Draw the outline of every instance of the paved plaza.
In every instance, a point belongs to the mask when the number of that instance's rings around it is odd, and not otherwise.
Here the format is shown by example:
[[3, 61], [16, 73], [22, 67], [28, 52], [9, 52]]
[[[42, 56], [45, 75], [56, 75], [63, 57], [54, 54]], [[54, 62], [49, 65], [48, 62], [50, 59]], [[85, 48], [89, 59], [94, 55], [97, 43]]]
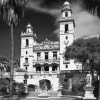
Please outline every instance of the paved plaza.
[[[72, 96], [68, 96], [60, 97], [58, 96], [58, 92], [52, 91], [53, 92], [49, 92], [47, 93], [51, 96], [47, 99], [50, 100], [81, 100], [79, 98]], [[43, 98], [38, 98], [39, 92], [30, 92], [28, 96], [24, 98], [20, 98], [20, 100], [48, 100], [44, 98], [42, 99]]]

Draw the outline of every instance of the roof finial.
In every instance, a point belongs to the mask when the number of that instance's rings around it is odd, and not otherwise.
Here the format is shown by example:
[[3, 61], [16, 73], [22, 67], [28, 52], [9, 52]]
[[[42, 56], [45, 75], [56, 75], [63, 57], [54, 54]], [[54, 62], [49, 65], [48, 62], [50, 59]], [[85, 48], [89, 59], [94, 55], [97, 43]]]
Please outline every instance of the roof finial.
[[70, 5], [68, 1], [66, 0], [64, 4], [65, 5]]
[[46, 42], [48, 40], [46, 37]]
[[26, 27], [29, 28], [27, 27], [32, 27], [30, 23], [30, 21]]

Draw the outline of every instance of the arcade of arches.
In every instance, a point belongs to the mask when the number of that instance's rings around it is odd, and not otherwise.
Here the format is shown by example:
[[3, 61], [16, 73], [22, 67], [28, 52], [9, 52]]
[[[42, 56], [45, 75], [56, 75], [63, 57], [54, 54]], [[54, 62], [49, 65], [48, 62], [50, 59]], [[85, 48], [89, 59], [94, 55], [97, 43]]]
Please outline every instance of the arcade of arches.
[[46, 63], [47, 64], [39, 65], [41, 64], [37, 64], [34, 66], [36, 69], [36, 71], [49, 71], [47, 72], [52, 71], [59, 71], [59, 67], [58, 64], [54, 63], [55, 64], [50, 64], [50, 65]]

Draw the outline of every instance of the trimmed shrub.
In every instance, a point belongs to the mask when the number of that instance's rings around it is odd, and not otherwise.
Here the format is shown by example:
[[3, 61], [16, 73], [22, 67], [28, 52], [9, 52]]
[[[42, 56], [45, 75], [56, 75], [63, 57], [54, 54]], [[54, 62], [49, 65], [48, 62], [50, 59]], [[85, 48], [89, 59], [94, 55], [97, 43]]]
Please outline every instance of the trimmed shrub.
[[31, 84], [29, 84], [28, 87], [28, 91], [35, 91], [35, 85]]
[[18, 96], [20, 96], [25, 95], [25, 88], [23, 83], [18, 83], [18, 93], [17, 91]]
[[8, 94], [7, 91], [7, 86], [9, 89], [9, 81], [5, 78], [1, 78], [0, 81], [0, 94], [3, 95], [7, 95]]

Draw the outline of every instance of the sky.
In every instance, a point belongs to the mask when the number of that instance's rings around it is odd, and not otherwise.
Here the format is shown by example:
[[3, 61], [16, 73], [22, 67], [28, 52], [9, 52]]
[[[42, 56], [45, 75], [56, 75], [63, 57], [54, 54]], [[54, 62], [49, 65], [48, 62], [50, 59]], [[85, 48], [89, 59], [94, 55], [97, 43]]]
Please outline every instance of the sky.
[[[14, 29], [14, 34], [15, 52], [15, 60], [20, 58], [21, 44], [21, 39], [20, 37], [22, 30], [25, 32], [25, 29], [28, 23], [32, 23], [31, 24], [33, 27], [33, 32], [36, 33], [38, 38], [37, 41], [39, 43], [43, 41], [47, 38], [52, 41], [58, 41], [59, 39], [59, 22], [58, 22], [61, 15], [61, 8], [63, 4], [66, 0], [29, 0], [29, 1], [24, 10], [24, 16], [18, 24]], [[100, 19], [99, 19], [95, 16], [93, 16], [81, 9], [80, 5], [76, 2], [77, 3], [70, 2], [71, 4], [72, 9], [73, 13], [72, 15], [75, 21], [76, 26], [75, 28], [75, 32], [74, 34], [76, 39], [85, 36], [97, 35], [100, 34]], [[0, 51], [0, 55], [4, 56], [9, 59], [11, 59], [11, 41], [10, 32], [10, 28], [4, 21], [1, 15], [0, 16]]]

